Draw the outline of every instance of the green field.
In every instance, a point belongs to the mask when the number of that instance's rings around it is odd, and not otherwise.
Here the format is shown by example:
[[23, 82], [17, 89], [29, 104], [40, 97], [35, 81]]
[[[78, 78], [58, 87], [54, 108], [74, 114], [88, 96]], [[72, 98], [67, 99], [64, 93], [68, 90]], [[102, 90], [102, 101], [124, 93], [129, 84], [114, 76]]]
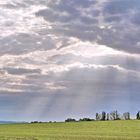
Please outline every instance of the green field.
[[27, 124], [16, 124], [4, 125], [0, 125], [0, 140], [140, 140], [140, 121], [135, 120], [131, 121], [100, 121], [84, 122], [80, 122], [60, 123], [47, 123]]

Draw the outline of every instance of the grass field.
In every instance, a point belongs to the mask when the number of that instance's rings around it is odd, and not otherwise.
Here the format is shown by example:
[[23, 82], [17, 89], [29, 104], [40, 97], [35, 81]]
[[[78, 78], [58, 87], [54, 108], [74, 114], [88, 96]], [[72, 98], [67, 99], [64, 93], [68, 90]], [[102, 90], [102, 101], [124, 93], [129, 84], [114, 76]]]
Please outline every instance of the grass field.
[[108, 121], [102, 122], [104, 121], [83, 122], [79, 122], [61, 123], [48, 123], [28, 124], [18, 124], [0, 125], [0, 140], [140, 140], [140, 121], [135, 120], [131, 120], [129, 121]]

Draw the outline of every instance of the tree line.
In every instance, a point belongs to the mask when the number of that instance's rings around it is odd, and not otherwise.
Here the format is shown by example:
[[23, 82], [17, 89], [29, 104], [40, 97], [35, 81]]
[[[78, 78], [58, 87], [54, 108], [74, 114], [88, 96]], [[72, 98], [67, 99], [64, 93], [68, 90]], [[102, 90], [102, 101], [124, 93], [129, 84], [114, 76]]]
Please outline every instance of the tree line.
[[[94, 120], [98, 121], [102, 121], [117, 120], [130, 120], [131, 119], [130, 112], [125, 112], [122, 114], [121, 114], [116, 110], [114, 111], [113, 111], [109, 113], [104, 112], [104, 111], [100, 113], [96, 113], [95, 118], [96, 119], [84, 118], [78, 120], [79, 121], [94, 121]], [[73, 122], [77, 121], [77, 120], [72, 118], [69, 118], [64, 121], [66, 122]], [[139, 120], [140, 120], [140, 111], [138, 111], [136, 115], [136, 119]]]

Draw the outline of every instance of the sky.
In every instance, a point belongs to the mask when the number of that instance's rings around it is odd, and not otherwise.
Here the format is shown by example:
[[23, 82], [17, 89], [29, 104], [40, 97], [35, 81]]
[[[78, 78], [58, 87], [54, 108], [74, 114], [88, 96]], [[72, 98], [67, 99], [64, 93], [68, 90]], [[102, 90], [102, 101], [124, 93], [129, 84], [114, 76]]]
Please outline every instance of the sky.
[[0, 120], [33, 121], [33, 120], [50, 121], [61, 121], [67, 118], [80, 118], [87, 117], [94, 118], [96, 112], [100, 112], [104, 111], [109, 112], [117, 109], [121, 113], [129, 111], [133, 117], [140, 108], [140, 22], [140, 0], [36, 0], [0, 0]]

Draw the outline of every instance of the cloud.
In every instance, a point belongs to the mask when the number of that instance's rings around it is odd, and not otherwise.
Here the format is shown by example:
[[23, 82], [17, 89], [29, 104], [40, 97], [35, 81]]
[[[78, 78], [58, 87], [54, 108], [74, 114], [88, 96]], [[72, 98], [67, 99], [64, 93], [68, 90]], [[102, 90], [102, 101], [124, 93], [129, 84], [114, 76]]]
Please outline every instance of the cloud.
[[[8, 87], [17, 90], [17, 89], [26, 92], [50, 92], [50, 90], [62, 90], [68, 87], [63, 83], [67, 83], [67, 80], [63, 80], [63, 75], [67, 75], [68, 72], [75, 73], [74, 77], [70, 76], [73, 79], [79, 74], [75, 72], [79, 69], [79, 73], [84, 73], [83, 70], [87, 72], [87, 80], [92, 81], [92, 73], [96, 75], [100, 75], [104, 74], [104, 70], [114, 73], [111, 75], [120, 75], [115, 73], [114, 69], [119, 71], [123, 71], [125, 76], [126, 73], [131, 73], [139, 75], [139, 69], [140, 71], [139, 62], [137, 59], [139, 59], [138, 55], [131, 54], [115, 50], [106, 46], [101, 45], [97, 44], [93, 44], [89, 42], [83, 42], [78, 39], [71, 38], [70, 44], [68, 43], [66, 47], [59, 48], [59, 44], [58, 49], [38, 50], [31, 52], [26, 53], [26, 51], [22, 54], [13, 54], [11, 50], [11, 55], [7, 54], [0, 57], [1, 61], [1, 77], [7, 76], [5, 78], [7, 84], [4, 88], [8, 91]], [[16, 81], [11, 80], [15, 77], [20, 80]], [[100, 73], [99, 69], [102, 69], [101, 73]], [[79, 77], [76, 79], [80, 79], [80, 75]], [[98, 80], [101, 77], [97, 77]], [[82, 84], [84, 85], [85, 80]], [[106, 82], [108, 78], [105, 79]], [[94, 84], [98, 81], [95, 81], [95, 83]], [[122, 77], [124, 76], [119, 76]], [[108, 77], [108, 73], [107, 76]]]
[[130, 1], [132, 0], [114, 0], [106, 2], [105, 6], [104, 11], [110, 14], [124, 14], [131, 11], [132, 10], [136, 10], [134, 9], [139, 10], [140, 6], [139, 7], [140, 2], [136, 0]]
[[33, 73], [39, 74], [40, 72], [40, 70], [38, 69], [31, 69], [17, 68], [3, 68], [3, 70], [6, 70], [8, 74], [14, 75], [18, 75], [31, 74], [35, 74]]
[[8, 37], [4, 38], [3, 37], [0, 41], [0, 43], [4, 45], [1, 45], [0, 48], [1, 50], [0, 55], [7, 54], [13, 54], [17, 55], [26, 53], [34, 51], [39, 49], [40, 50], [47, 50], [52, 49], [56, 47], [55, 42], [52, 38], [53, 37], [50, 37], [46, 35], [45, 34], [42, 38], [42, 36], [36, 35], [25, 33], [19, 33], [21, 34], [12, 35]]
[[[18, 33], [25, 33], [29, 32], [33, 34], [38, 30], [40, 29], [40, 26], [43, 27], [43, 20], [39, 18], [35, 18], [34, 13], [38, 11], [39, 10], [45, 8], [42, 6], [34, 5], [30, 5], [27, 3], [21, 0], [20, 2], [18, 1], [9, 0], [4, 3], [0, 3], [0, 10], [1, 14], [0, 18], [1, 20], [0, 25], [1, 37], [5, 37]], [[2, 29], [5, 28], [5, 30]]]
[[[69, 2], [68, 0], [64, 1], [65, 0], [60, 0], [62, 1], [57, 2], [59, 1], [54, 2], [54, 1], [49, 2], [46, 9], [41, 10], [35, 14], [38, 16], [41, 16], [45, 18], [47, 20], [51, 22], [56, 22], [65, 23], [77, 21], [81, 21], [86, 22], [86, 20], [88, 20], [93, 23], [95, 21], [96, 23], [96, 19], [93, 19], [92, 17], [98, 15], [98, 11], [91, 11], [94, 13], [89, 13], [89, 18], [86, 14], [86, 11], [88, 15], [88, 10], [91, 6], [95, 5], [96, 1], [94, 0], [89, 0], [87, 1], [83, 0], [81, 1], [77, 0], [73, 0]], [[90, 17], [91, 16], [91, 19]]]
[[[79, 38], [80, 40], [94, 42], [98, 42], [99, 44], [106, 45], [109, 47], [131, 53], [138, 53], [139, 55], [140, 50], [136, 47], [136, 43], [140, 40], [139, 39], [138, 37], [140, 32], [138, 24], [139, 22], [137, 17], [139, 16], [139, 2], [135, 1], [133, 2], [129, 0], [123, 0], [125, 1], [119, 0], [120, 1], [115, 0], [111, 1], [94, 1], [96, 2], [91, 1], [87, 1], [84, 0], [80, 2], [80, 6], [77, 1], [73, 1], [68, 3], [67, 1], [60, 1], [53, 4], [53, 2], [49, 2], [46, 9], [40, 11], [35, 14], [38, 16], [44, 17], [44, 19], [50, 23], [52, 27], [51, 32], [52, 33], [57, 34], [61, 36], [64, 34], [66, 36]], [[83, 4], [86, 2], [88, 4], [87, 5]], [[100, 28], [103, 27], [105, 28]], [[133, 45], [133, 50], [132, 48]]]

